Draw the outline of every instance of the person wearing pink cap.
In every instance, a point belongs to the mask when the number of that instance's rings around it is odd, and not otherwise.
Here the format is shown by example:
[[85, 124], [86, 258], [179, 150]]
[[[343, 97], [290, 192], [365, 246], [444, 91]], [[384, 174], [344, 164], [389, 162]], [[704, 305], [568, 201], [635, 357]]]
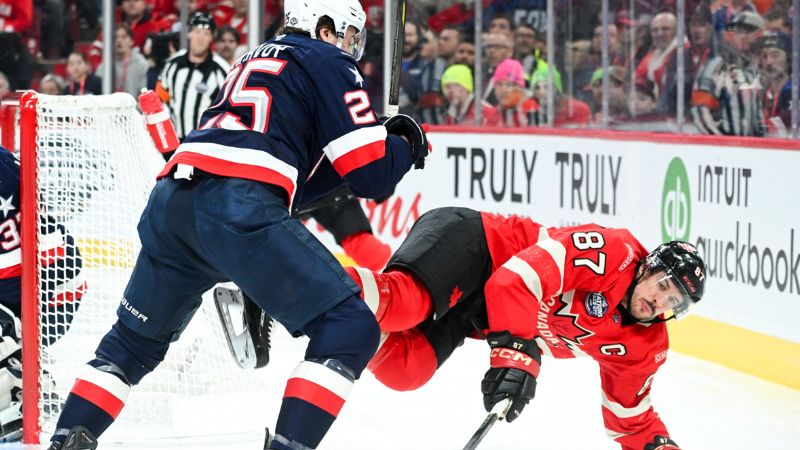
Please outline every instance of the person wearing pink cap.
[[540, 107], [535, 99], [528, 98], [525, 91], [525, 74], [523, 66], [519, 61], [510, 58], [501, 62], [496, 68], [492, 78], [492, 83], [494, 87], [494, 94], [498, 101], [498, 110], [500, 114], [503, 126], [513, 127], [526, 126], [531, 124], [529, 117]]

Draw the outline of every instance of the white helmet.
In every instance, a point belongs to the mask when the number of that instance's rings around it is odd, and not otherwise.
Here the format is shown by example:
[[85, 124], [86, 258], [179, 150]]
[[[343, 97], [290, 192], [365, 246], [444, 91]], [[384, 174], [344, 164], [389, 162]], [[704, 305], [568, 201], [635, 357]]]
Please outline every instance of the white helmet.
[[341, 49], [347, 28], [352, 25], [356, 30], [356, 36], [350, 52], [357, 60], [361, 60], [366, 42], [366, 14], [358, 0], [284, 0], [284, 10], [285, 26], [296, 28], [309, 32], [312, 38], [316, 38], [316, 29], [319, 19], [324, 16], [328, 16], [333, 20], [338, 39], [337, 46]]

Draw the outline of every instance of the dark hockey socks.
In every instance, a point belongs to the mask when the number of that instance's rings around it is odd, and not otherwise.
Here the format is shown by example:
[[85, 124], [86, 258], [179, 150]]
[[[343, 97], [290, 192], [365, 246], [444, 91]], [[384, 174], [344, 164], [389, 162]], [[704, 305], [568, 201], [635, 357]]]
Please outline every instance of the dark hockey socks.
[[63, 442], [72, 427], [80, 425], [85, 427], [95, 436], [102, 434], [113, 422], [123, 407], [131, 386], [124, 380], [124, 376], [118, 372], [116, 366], [101, 359], [94, 359], [84, 366], [77, 378], [65, 403], [64, 408], [57, 423], [56, 430], [52, 440]]
[[304, 361], [295, 369], [287, 383], [274, 437], [271, 448], [282, 450], [302, 450], [316, 448], [333, 423], [342, 408], [355, 380], [355, 376], [352, 371], [336, 360], [327, 360], [322, 362]]
[[430, 315], [433, 310], [433, 304], [430, 296], [424, 285], [411, 275], [402, 271], [393, 270], [382, 273], [376, 273], [363, 268], [347, 267], [346, 271], [362, 290], [362, 297], [374, 314], [383, 332], [401, 331], [414, 327]]

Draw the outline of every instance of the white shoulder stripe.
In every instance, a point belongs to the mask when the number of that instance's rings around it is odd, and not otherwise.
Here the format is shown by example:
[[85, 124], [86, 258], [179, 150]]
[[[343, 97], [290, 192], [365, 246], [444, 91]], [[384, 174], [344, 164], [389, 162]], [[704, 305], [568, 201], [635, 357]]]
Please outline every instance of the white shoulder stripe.
[[340, 375], [331, 369], [321, 364], [309, 361], [303, 361], [294, 370], [290, 378], [302, 378], [320, 386], [332, 392], [342, 399], [347, 399], [349, 393], [353, 385], [351, 381]]
[[84, 365], [79, 371], [77, 378], [81, 380], [87, 381], [105, 390], [124, 403], [130, 391], [130, 386], [111, 373], [103, 372], [89, 365]]
[[540, 241], [535, 244], [547, 252], [553, 259], [559, 271], [560, 276], [559, 283], [560, 281], [559, 289], [552, 295], [557, 295], [561, 294], [563, 287], [564, 267], [566, 256], [566, 249], [562, 243], [553, 239], [545, 239], [547, 240]]
[[528, 289], [534, 296], [538, 300], [542, 300], [542, 290], [541, 281], [537, 272], [526, 262], [517, 256], [513, 256], [501, 266], [517, 274], [523, 281]]
[[643, 398], [641, 400], [638, 405], [629, 408], [622, 405], [607, 398], [605, 392], [603, 392], [602, 405], [612, 412], [617, 418], [628, 418], [635, 417], [644, 413], [650, 409], [652, 405], [652, 400], [649, 394]]
[[537, 242], [541, 242], [550, 238], [546, 227], [545, 226], [541, 226], [539, 230], [538, 239], [537, 237]]
[[331, 162], [341, 157], [354, 150], [375, 142], [385, 141], [387, 137], [387, 132], [385, 127], [380, 125], [356, 129], [330, 142], [323, 150]]

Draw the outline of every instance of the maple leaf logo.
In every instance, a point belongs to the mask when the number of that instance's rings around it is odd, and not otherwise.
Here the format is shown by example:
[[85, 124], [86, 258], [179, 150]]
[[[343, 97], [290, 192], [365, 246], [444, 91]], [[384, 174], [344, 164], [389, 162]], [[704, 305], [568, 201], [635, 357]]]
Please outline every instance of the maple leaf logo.
[[450, 296], [449, 303], [450, 308], [452, 308], [459, 300], [463, 295], [463, 291], [460, 290], [458, 286], [454, 286], [454, 288]]

